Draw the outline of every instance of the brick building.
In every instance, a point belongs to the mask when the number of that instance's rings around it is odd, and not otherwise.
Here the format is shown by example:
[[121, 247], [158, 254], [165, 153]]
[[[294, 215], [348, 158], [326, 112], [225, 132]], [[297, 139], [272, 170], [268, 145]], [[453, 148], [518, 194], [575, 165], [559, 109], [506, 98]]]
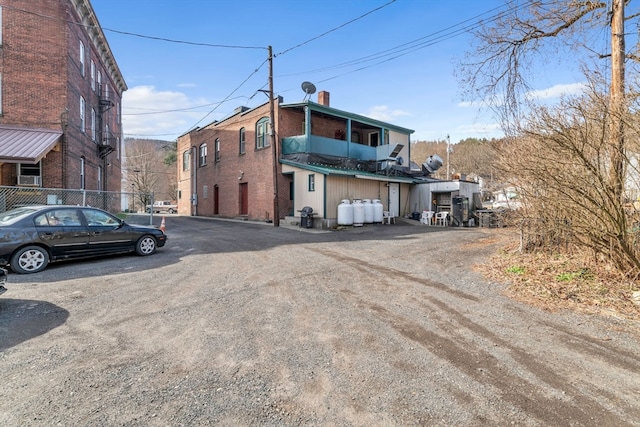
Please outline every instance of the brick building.
[[120, 191], [122, 150], [121, 97], [127, 87], [89, 0], [0, 0], [0, 185], [114, 191]]
[[268, 102], [252, 109], [238, 108], [231, 116], [185, 134], [178, 138], [177, 150], [183, 161], [178, 165], [179, 213], [203, 216], [214, 216], [276, 222], [300, 216], [300, 210], [306, 206], [312, 207], [319, 227], [328, 227], [336, 222], [338, 204], [343, 199], [368, 198], [382, 200], [386, 208], [395, 207], [397, 214], [409, 198], [409, 188], [418, 181], [397, 169], [391, 174], [388, 157], [392, 154], [409, 159], [411, 130], [329, 107], [329, 92], [322, 91], [318, 95], [319, 103], [306, 101], [286, 105], [281, 98], [274, 99], [275, 148], [270, 136], [270, 106]]

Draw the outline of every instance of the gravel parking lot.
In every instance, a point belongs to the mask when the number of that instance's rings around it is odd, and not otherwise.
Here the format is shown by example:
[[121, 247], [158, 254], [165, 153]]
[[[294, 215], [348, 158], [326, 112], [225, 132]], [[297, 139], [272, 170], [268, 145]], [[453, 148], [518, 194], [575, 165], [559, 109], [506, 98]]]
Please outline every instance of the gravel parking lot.
[[488, 258], [499, 246], [498, 232], [491, 229], [462, 229], [416, 226], [401, 222], [395, 225], [373, 225], [342, 231], [319, 232], [257, 224], [167, 215], [168, 244], [151, 257], [123, 256], [53, 265], [40, 274], [9, 276], [8, 290], [0, 299], [0, 426], [200, 426], [204, 425], [289, 426], [306, 425], [359, 426], [469, 426], [492, 425], [545, 426], [640, 426], [640, 336], [638, 326], [613, 318], [542, 311], [502, 297], [503, 285], [485, 281], [472, 267]]

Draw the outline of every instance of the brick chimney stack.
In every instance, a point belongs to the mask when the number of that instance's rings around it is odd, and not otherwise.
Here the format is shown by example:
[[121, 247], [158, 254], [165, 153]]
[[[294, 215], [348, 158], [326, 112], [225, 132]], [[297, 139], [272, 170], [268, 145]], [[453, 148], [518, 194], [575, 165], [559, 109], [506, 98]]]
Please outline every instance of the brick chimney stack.
[[326, 91], [320, 91], [318, 94], [318, 103], [325, 106], [330, 106], [330, 93]]

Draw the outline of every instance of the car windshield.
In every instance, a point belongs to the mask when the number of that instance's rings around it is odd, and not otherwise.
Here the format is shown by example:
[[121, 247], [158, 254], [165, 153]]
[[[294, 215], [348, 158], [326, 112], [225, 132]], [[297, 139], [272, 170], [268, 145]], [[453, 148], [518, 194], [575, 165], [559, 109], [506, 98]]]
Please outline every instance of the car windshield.
[[29, 207], [22, 207], [18, 208], [4, 212], [0, 214], [0, 226], [5, 226], [10, 225], [14, 223], [28, 215], [36, 212], [36, 209]]

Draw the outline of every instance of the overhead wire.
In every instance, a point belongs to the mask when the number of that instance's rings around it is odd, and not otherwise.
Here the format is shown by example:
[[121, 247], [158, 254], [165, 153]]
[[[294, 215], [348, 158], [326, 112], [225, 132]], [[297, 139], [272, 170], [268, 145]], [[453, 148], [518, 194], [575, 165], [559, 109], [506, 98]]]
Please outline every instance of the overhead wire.
[[353, 23], [371, 14], [388, 6], [397, 0], [392, 0], [387, 3], [369, 11], [357, 17], [327, 31], [314, 37], [285, 50], [273, 56], [279, 56], [287, 53], [293, 50], [303, 46], [313, 41], [323, 37], [337, 30]]
[[[443, 29], [416, 39], [393, 47], [382, 51], [341, 63], [308, 71], [289, 74], [282, 74], [277, 77], [284, 77], [305, 74], [324, 72], [356, 65], [373, 61], [378, 61], [369, 65], [361, 67], [318, 81], [323, 82], [334, 79], [369, 68], [382, 64], [449, 39], [474, 30], [481, 26], [486, 22], [492, 22], [504, 16], [508, 13], [524, 8], [532, 4], [534, 0], [529, 0], [523, 4], [511, 7], [508, 9], [495, 14], [484, 20], [479, 19], [484, 16], [495, 11], [504, 8], [501, 6], [497, 7]], [[471, 25], [463, 25], [471, 22]]]
[[[363, 64], [370, 64], [318, 81], [323, 82], [367, 69], [398, 58], [433, 45], [445, 40], [473, 30], [484, 23], [478, 19], [503, 7], [497, 7], [441, 30], [385, 50], [338, 64], [306, 72], [310, 73], [323, 72]], [[217, 48], [240, 49], [267, 49], [266, 47], [216, 44], [172, 39], [164, 37], [152, 36], [105, 27], [101, 27], [102, 30], [128, 36], [171, 43]], [[396, 0], [392, 0], [384, 4], [318, 35], [282, 51], [274, 56], [281, 56], [321, 38], [364, 18], [396, 2]], [[220, 102], [206, 105], [216, 105], [212, 109], [190, 128], [187, 132], [195, 128], [203, 121], [217, 110], [219, 106], [231, 99], [237, 99], [231, 97], [267, 63], [268, 59], [266, 59], [228, 95]], [[498, 19], [508, 13], [526, 7], [535, 1], [530, 0], [521, 5], [512, 6], [507, 10], [496, 14], [489, 18], [488, 23]], [[189, 108], [142, 113], [129, 113], [129, 115], [158, 114], [185, 111], [202, 107], [202, 106]], [[58, 19], [53, 17], [24, 10], [9, 6], [4, 7], [50, 19]], [[92, 27], [91, 25], [77, 23], [69, 21], [65, 21], [79, 26]], [[471, 21], [475, 21], [471, 25], [459, 27]], [[280, 76], [292, 76], [297, 74], [285, 74]], [[253, 98], [258, 90], [249, 99]]]

